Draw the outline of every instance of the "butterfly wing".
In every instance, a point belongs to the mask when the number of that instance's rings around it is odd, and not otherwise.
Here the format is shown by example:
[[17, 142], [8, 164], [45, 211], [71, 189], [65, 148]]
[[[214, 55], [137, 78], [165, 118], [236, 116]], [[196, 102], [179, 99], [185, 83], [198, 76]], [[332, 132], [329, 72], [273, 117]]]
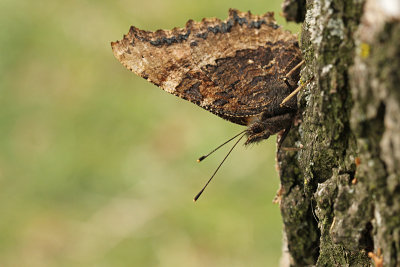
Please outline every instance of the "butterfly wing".
[[[280, 77], [284, 75], [301, 60], [300, 51], [297, 44], [297, 37], [279, 28], [275, 23], [272, 12], [261, 16], [253, 16], [250, 12], [242, 13], [236, 10], [230, 10], [228, 19], [224, 21], [217, 19], [204, 19], [200, 22], [188, 21], [185, 28], [166, 31], [160, 30], [154, 32], [142, 31], [132, 26], [129, 32], [121, 41], [113, 42], [112, 47], [115, 56], [125, 67], [170, 93], [190, 101], [219, 116], [235, 123], [246, 125], [249, 118], [258, 114], [267, 109], [271, 102], [278, 102], [277, 91], [282, 95], [282, 99], [289, 94], [290, 90]], [[287, 59], [288, 50], [293, 56]]]

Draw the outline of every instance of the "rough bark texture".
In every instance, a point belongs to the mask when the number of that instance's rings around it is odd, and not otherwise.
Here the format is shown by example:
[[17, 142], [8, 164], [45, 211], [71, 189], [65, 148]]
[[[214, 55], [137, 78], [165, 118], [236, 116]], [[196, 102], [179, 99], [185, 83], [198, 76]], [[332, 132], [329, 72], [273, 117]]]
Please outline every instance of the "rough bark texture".
[[[301, 18], [300, 11], [305, 10], [301, 44], [305, 65], [302, 71], [301, 83], [315, 77], [298, 96], [299, 118], [283, 145], [289, 147], [304, 146], [298, 151], [279, 151], [278, 158], [282, 186], [281, 195], [281, 206], [286, 244], [283, 265], [288, 266], [400, 266], [400, 21], [396, 10], [385, 11], [379, 0], [355, 0], [349, 1], [335, 0], [307, 1], [306, 6], [300, 6], [302, 1], [285, 1], [286, 17]], [[375, 261], [368, 256], [368, 252], [375, 252]], [[382, 256], [378, 257], [378, 250], [382, 250]]]

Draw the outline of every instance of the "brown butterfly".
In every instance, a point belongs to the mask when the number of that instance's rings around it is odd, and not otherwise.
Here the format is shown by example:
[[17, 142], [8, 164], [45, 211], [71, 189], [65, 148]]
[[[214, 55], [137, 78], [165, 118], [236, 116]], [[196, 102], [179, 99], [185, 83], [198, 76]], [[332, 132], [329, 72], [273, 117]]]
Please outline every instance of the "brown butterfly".
[[243, 133], [247, 136], [245, 145], [265, 139], [283, 130], [287, 134], [297, 109], [296, 97], [292, 97], [282, 105], [282, 101], [294, 91], [298, 81], [302, 58], [298, 43], [297, 36], [280, 28], [276, 23], [271, 12], [259, 16], [230, 9], [228, 18], [223, 21], [216, 18], [204, 19], [200, 22], [189, 20], [184, 28], [175, 28], [171, 30], [145, 31], [132, 27], [122, 40], [111, 43], [114, 55], [125, 67], [168, 92], [191, 102], [231, 122], [248, 127]]

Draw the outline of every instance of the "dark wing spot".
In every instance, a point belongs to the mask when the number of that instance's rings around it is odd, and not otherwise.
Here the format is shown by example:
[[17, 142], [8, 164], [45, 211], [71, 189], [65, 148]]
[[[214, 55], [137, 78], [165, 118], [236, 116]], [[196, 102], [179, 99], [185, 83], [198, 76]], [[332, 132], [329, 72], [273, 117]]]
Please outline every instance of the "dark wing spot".
[[196, 37], [204, 39], [206, 39], [208, 35], [208, 32], [203, 32], [205, 33], [200, 33], [196, 34]]
[[259, 29], [260, 28], [262, 24], [266, 24], [265, 20], [261, 20], [257, 21], [252, 21], [250, 24], [250, 28], [255, 28]]
[[264, 81], [265, 81], [265, 77], [263, 76], [256, 76], [254, 77], [253, 77], [249, 85], [251, 87], [252, 87], [256, 86], [259, 82]]
[[214, 101], [213, 100], [213, 105], [216, 106], [222, 106], [228, 103], [228, 101], [224, 99], [218, 99]]
[[148, 74], [143, 71], [140, 75], [141, 77], [147, 80], [148, 78]]
[[201, 82], [196, 82], [186, 90], [185, 91], [186, 94], [191, 96], [194, 100], [195, 99], [201, 100], [203, 97], [199, 89], [199, 87], [201, 84]]

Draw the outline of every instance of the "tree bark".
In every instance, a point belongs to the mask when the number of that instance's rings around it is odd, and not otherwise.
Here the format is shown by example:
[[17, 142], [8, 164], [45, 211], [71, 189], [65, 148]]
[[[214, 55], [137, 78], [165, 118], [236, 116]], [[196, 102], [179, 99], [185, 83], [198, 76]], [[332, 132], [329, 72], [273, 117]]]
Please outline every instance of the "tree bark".
[[298, 150], [282, 149], [277, 155], [281, 179], [280, 206], [284, 224], [285, 246], [283, 266], [400, 266], [400, 3], [396, 0], [312, 0], [302, 1], [286, 0], [284, 6], [284, 14], [289, 19], [298, 21], [304, 19], [301, 40], [301, 47], [305, 61], [300, 83], [312, 80], [298, 95], [299, 116], [282, 147], [302, 147]]

